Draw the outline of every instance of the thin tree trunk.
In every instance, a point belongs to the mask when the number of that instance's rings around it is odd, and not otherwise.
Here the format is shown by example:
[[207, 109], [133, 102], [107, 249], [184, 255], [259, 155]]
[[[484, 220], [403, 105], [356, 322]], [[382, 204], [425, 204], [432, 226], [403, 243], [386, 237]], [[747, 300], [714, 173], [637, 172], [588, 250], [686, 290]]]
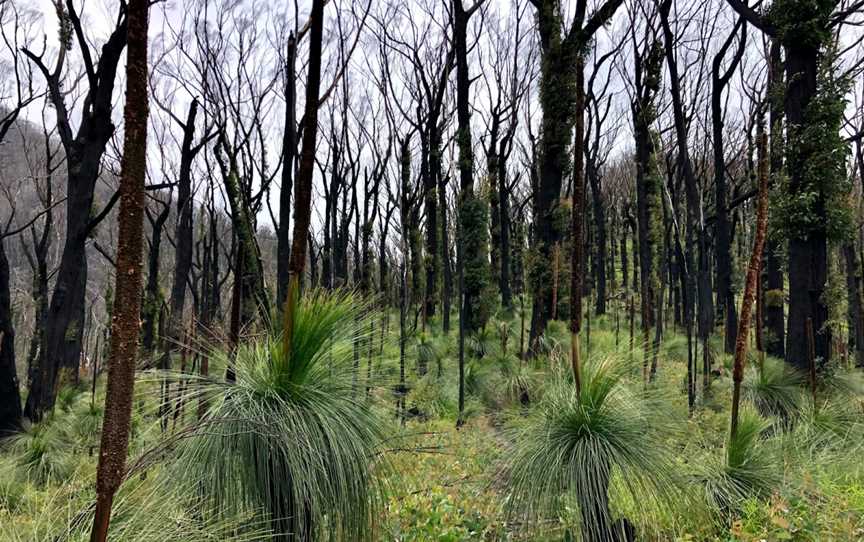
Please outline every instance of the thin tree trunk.
[[296, 38], [292, 32], [289, 36], [287, 43], [285, 70], [285, 114], [283, 132], [282, 164], [280, 197], [279, 224], [277, 231], [277, 306], [282, 309], [286, 300], [289, 278], [289, 265], [291, 252], [290, 225], [291, 198], [296, 150], [296, 79], [295, 67], [296, 51]]
[[731, 420], [731, 434], [733, 439], [737, 433], [740, 404], [740, 390], [743, 379], [748, 345], [748, 333], [753, 302], [756, 294], [756, 282], [758, 278], [767, 230], [768, 218], [768, 185], [769, 169], [767, 153], [767, 143], [761, 119], [758, 126], [759, 172], [759, 196], [757, 208], [757, 222], [753, 249], [746, 277], [737, 337], [733, 368], [733, 390]]
[[305, 267], [307, 242], [311, 219], [311, 204], [312, 184], [315, 161], [315, 150], [317, 133], [320, 84], [324, 0], [314, 0], [310, 16], [310, 43], [308, 77], [305, 106], [303, 139], [300, 163], [295, 188], [294, 232], [289, 270], [289, 279], [284, 311], [283, 352], [287, 355], [291, 352], [295, 310], [299, 293], [300, 279]]
[[581, 392], [581, 368], [580, 337], [582, 322], [582, 302], [584, 277], [583, 272], [583, 246], [584, 196], [585, 179], [584, 174], [584, 111], [585, 93], [584, 84], [584, 57], [580, 52], [575, 59], [575, 109], [573, 161], [573, 180], [571, 226], [571, 274], [570, 299], [571, 366], [577, 395]]
[[105, 409], [96, 484], [97, 498], [91, 542], [104, 542], [107, 538], [113, 498], [123, 480], [129, 437], [140, 322], [143, 235], [144, 191], [146, 167], [148, 100], [148, 62], [147, 51], [149, 2], [145, 0], [130, 0], [128, 7], [128, 46], [126, 73], [127, 86], [124, 113], [124, 152], [121, 164], [120, 204], [115, 299], [113, 313]]

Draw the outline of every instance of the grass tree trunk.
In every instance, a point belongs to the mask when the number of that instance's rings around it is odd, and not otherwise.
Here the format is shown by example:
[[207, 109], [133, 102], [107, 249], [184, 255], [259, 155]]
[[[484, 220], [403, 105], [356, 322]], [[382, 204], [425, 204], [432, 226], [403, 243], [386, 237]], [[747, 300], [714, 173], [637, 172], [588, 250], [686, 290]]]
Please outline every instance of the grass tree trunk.
[[768, 187], [769, 169], [766, 137], [763, 124], [760, 118], [758, 129], [758, 149], [759, 159], [758, 168], [759, 192], [757, 210], [757, 219], [754, 244], [747, 272], [736, 341], [733, 369], [733, 392], [731, 416], [731, 436], [735, 438], [738, 428], [741, 384], [743, 380], [746, 357], [749, 343], [749, 333], [752, 308], [756, 293], [756, 282], [759, 277], [762, 255], [767, 231], [768, 219]]
[[124, 152], [121, 164], [119, 230], [116, 275], [116, 290], [112, 321], [105, 410], [96, 483], [97, 501], [90, 542], [104, 542], [107, 538], [113, 498], [123, 479], [129, 438], [135, 371], [138, 349], [141, 304], [144, 195], [148, 106], [148, 62], [147, 51], [149, 2], [145, 0], [130, 0], [128, 7], [128, 48], [126, 72], [127, 85], [124, 112]]

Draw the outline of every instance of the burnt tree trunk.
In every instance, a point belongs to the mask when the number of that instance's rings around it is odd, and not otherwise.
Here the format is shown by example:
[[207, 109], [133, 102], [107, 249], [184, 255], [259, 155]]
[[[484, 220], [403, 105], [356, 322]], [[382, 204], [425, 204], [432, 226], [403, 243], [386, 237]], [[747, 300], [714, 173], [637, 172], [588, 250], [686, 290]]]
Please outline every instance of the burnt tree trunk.
[[[777, 238], [778, 232], [769, 231], [764, 257], [765, 263], [764, 311], [766, 334], [765, 346], [767, 354], [779, 358], [785, 357], [784, 279], [782, 264], [782, 244]], [[771, 40], [769, 77], [772, 96], [769, 109], [770, 131], [770, 183], [776, 183], [778, 178], [782, 174], [784, 142], [783, 137], [783, 121], [784, 113], [782, 96], [776, 96], [782, 92], [784, 81], [780, 42], [777, 38]]]
[[90, 48], [84, 37], [80, 21], [71, 0], [67, 0], [65, 6], [66, 14], [75, 30], [78, 45], [87, 59], [86, 70], [89, 87], [83, 101], [84, 109], [77, 135], [72, 132], [62, 84], [63, 54], [58, 59], [57, 67], [52, 71], [37, 56], [25, 49], [25, 54], [35, 63], [46, 79], [49, 97], [56, 113], [59, 135], [65, 151], [67, 167], [66, 236], [54, 288], [45, 322], [45, 333], [24, 413], [31, 421], [39, 421], [45, 413], [53, 408], [58, 389], [64, 384], [77, 382], [82, 347], [85, 315], [85, 298], [88, 268], [86, 248], [88, 236], [105, 213], [92, 217], [95, 185], [99, 176], [102, 156], [115, 128], [112, 121], [112, 100], [117, 67], [127, 41], [127, 17], [124, 8], [112, 33], [102, 48], [100, 56], [94, 67], [91, 57]]
[[287, 294], [291, 246], [290, 235], [290, 223], [291, 198], [296, 150], [297, 129], [295, 116], [296, 100], [296, 77], [295, 70], [296, 48], [296, 38], [292, 32], [288, 37], [285, 68], [285, 112], [282, 147], [282, 163], [280, 197], [279, 224], [277, 230], [277, 306], [283, 310]]
[[159, 274], [162, 234], [164, 226], [170, 214], [170, 205], [163, 202], [163, 210], [153, 218], [149, 210], [145, 208], [145, 213], [151, 225], [152, 236], [149, 243], [147, 270], [147, 280], [144, 292], [144, 300], [141, 317], [142, 323], [142, 347], [146, 353], [153, 354], [159, 326], [159, 317], [162, 312], [163, 303], [160, 295]]
[[854, 242], [846, 242], [842, 248], [845, 264], [848, 306], [849, 340], [849, 349], [855, 353], [855, 366], [864, 367], [864, 311], [864, 300], [862, 300], [862, 268]]
[[586, 173], [591, 186], [592, 206], [596, 239], [596, 245], [594, 255], [594, 275], [596, 287], [595, 314], [599, 316], [606, 313], [607, 295], [607, 227], [606, 212], [600, 185], [599, 173], [594, 164], [589, 161]]
[[737, 50], [726, 70], [721, 73], [722, 62], [737, 32], [740, 21], [724, 42], [720, 50], [714, 57], [712, 65], [712, 88], [711, 103], [715, 196], [716, 217], [715, 226], [717, 309], [724, 323], [725, 329], [724, 349], [727, 354], [733, 353], [735, 348], [735, 337], [737, 330], [737, 311], [735, 305], [735, 295], [732, 284], [731, 230], [726, 200], [728, 190], [723, 136], [724, 116], [722, 106], [723, 92], [732, 77], [743, 54], [746, 34], [746, 26]]
[[10, 284], [10, 268], [5, 249], [5, 238], [0, 235], [0, 438], [15, 432], [20, 428], [22, 415], [21, 400], [15, 360], [15, 333], [12, 320], [12, 314]]
[[294, 199], [294, 231], [289, 268], [289, 279], [283, 319], [283, 352], [288, 353], [292, 352], [292, 343], [296, 305], [299, 294], [301, 276], [305, 268], [307, 244], [307, 240], [310, 230], [312, 185], [315, 162], [315, 152], [318, 124], [323, 26], [323, 16], [324, 0], [314, 0], [310, 14], [310, 44], [304, 119], [305, 125]]
[[[181, 145], [181, 157], [179, 173], [177, 180], [178, 193], [177, 206], [177, 221], [175, 225], [175, 264], [173, 272], [169, 304], [169, 319], [167, 329], [166, 353], [173, 348], [172, 342], [179, 341], [185, 303], [188, 280], [192, 267], [194, 236], [194, 200], [192, 196], [191, 166], [195, 155], [203, 148], [206, 138], [193, 147], [193, 141], [198, 105], [198, 100], [192, 100], [183, 129], [183, 139]], [[163, 366], [170, 369], [170, 359]]]
[[[815, 356], [819, 365], [827, 363], [830, 357], [831, 329], [826, 325], [829, 317], [827, 301], [824, 296], [828, 275], [827, 211], [824, 193], [820, 188], [810, 209], [814, 216], [813, 226], [805, 236], [794, 236], [789, 239], [788, 251], [789, 306], [787, 327], [786, 360], [798, 369], [807, 369], [809, 365], [809, 346], [805, 327], [808, 319], [812, 321], [815, 344]], [[787, 152], [788, 160], [789, 189], [792, 196], [802, 192], [807, 193], [813, 188], [806, 174], [812, 150], [810, 145], [803, 145], [795, 140], [807, 123], [806, 115], [808, 106], [816, 94], [819, 52], [818, 48], [786, 44], [786, 96], [785, 109], [791, 149]]]

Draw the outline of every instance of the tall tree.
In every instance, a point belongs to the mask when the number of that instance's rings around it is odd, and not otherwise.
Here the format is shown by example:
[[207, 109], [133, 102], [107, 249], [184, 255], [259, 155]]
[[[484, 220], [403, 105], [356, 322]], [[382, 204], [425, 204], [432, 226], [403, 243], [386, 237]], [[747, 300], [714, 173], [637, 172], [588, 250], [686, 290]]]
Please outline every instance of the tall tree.
[[[662, 43], [654, 37], [652, 29], [647, 29], [641, 43], [637, 43], [634, 30], [633, 38], [634, 56], [634, 94], [631, 106], [634, 126], [636, 178], [636, 226], [634, 234], [638, 241], [638, 251], [634, 250], [634, 264], [633, 283], [639, 285], [642, 340], [645, 353], [643, 368], [646, 379], [650, 355], [657, 345], [652, 349], [649, 344], [649, 333], [657, 323], [657, 294], [660, 287], [659, 268], [661, 261], [660, 254], [662, 239], [662, 181], [656, 155], [655, 133], [652, 128], [658, 114], [655, 101], [660, 85], [662, 64], [664, 51]], [[638, 258], [638, 274], [636, 264]]]
[[[22, 50], [37, 67], [46, 81], [49, 98], [54, 108], [60, 138], [65, 152], [67, 169], [65, 240], [53, 293], [46, 318], [45, 335], [25, 408], [25, 416], [36, 422], [53, 407], [58, 389], [64, 384], [77, 382], [84, 330], [86, 289], [88, 267], [86, 245], [89, 234], [107, 214], [110, 206], [97, 213], [93, 212], [94, 191], [100, 171], [102, 155], [115, 130], [111, 114], [116, 72], [127, 38], [127, 7], [121, 6], [114, 28], [101, 50], [101, 56], [95, 61], [81, 21], [72, 0], [66, 0], [65, 4], [57, 3], [61, 46], [53, 69], [49, 68], [43, 53], [37, 54], [26, 48]], [[81, 119], [77, 132], [73, 133], [64, 85], [65, 52], [72, 47], [73, 34], [83, 59], [86, 86]]]
[[[711, 106], [714, 178], [716, 217], [715, 221], [717, 310], [723, 317], [725, 324], [725, 353], [733, 353], [735, 346], [735, 335], [737, 331], [737, 311], [735, 305], [735, 293], [733, 289], [732, 272], [731, 229], [727, 199], [728, 188], [723, 136], [724, 114], [722, 106], [723, 94], [743, 55], [746, 43], [746, 26], [740, 19], [712, 60], [712, 83]], [[728, 65], [723, 70], [723, 61], [733, 42], [740, 27], [741, 37]]]
[[802, 370], [809, 365], [808, 320], [813, 324], [815, 357], [823, 364], [830, 360], [831, 329], [828, 325], [829, 310], [825, 292], [828, 275], [828, 241], [845, 229], [838, 221], [840, 214], [833, 211], [843, 207], [838, 198], [846, 193], [844, 181], [846, 175], [838, 132], [842, 108], [830, 50], [833, 30], [861, 8], [860, 1], [851, 8], [839, 8], [838, 1], [815, 3], [805, 0], [776, 0], [766, 12], [760, 12], [740, 0], [726, 0], [749, 24], [781, 42], [785, 55], [785, 71], [786, 171], [788, 179], [783, 185], [776, 209], [788, 241], [788, 259], [789, 301], [786, 337], [786, 361]]
[[471, 130], [470, 79], [468, 59], [467, 29], [470, 18], [481, 6], [482, 0], [466, 10], [460, 0], [453, 0], [453, 31], [456, 62], [456, 104], [458, 125], [456, 139], [459, 153], [458, 166], [460, 183], [458, 197], [459, 231], [458, 247], [460, 255], [458, 259], [462, 296], [462, 316], [466, 333], [471, 334], [484, 326], [489, 316], [483, 297], [489, 281], [488, 242], [488, 210], [483, 200], [474, 193], [474, 153]]
[[[766, 336], [765, 349], [768, 354], [780, 358], [785, 357], [785, 327], [783, 258], [782, 251], [784, 247], [781, 232], [769, 225], [769, 234], [766, 241], [765, 266], [765, 285], [763, 289]], [[770, 42], [769, 57], [769, 110], [770, 132], [770, 182], [776, 187], [783, 173], [784, 153], [783, 119], [784, 113], [784, 78], [782, 62], [782, 47], [778, 38], [772, 38]]]
[[323, 26], [323, 11], [325, 0], [314, 0], [310, 16], [310, 44], [302, 143], [300, 162], [295, 186], [294, 211], [294, 234], [292, 242], [289, 278], [283, 317], [283, 352], [291, 352], [292, 338], [294, 327], [294, 316], [299, 292], [301, 276], [305, 268], [307, 243], [311, 220], [311, 206], [312, 184], [315, 161], [315, 150], [318, 127], [318, 117], [320, 85]]
[[[543, 334], [552, 315], [552, 283], [548, 262], [552, 261], [554, 246], [560, 241], [562, 234], [558, 219], [563, 177], [571, 171], [571, 156], [582, 155], [582, 149], [570, 154], [569, 145], [577, 115], [582, 116], [584, 111], [577, 108], [577, 100], [584, 99], [584, 88], [580, 88], [578, 81], [584, 68], [583, 52], [599, 28], [608, 22], [623, 0], [606, 0], [587, 18], [587, 0], [577, 0], [574, 18], [568, 30], [562, 35], [564, 24], [560, 0], [531, 0], [536, 10], [540, 38], [541, 54], [540, 104], [543, 111], [541, 138], [539, 145], [539, 178], [535, 197], [535, 239], [536, 253], [532, 258], [531, 280], [534, 297], [530, 335], [530, 351], [536, 354], [539, 339]], [[571, 332], [577, 336], [581, 323], [578, 319], [571, 322]], [[572, 220], [581, 220], [582, 200], [572, 213], [580, 214]], [[583, 183], [581, 170], [574, 184]], [[580, 308], [571, 305], [571, 315]], [[572, 268], [581, 269], [581, 261]], [[582, 144], [583, 136], [575, 139]], [[578, 121], [582, 127], [585, 121]]]
[[[16, 430], [20, 427], [22, 411], [15, 356], [15, 332], [13, 324], [12, 299], [10, 287], [11, 270], [6, 252], [6, 239], [19, 232], [11, 230], [15, 212], [14, 197], [6, 193], [10, 211], [9, 216], [0, 227], [0, 300], [0, 437]], [[8, 72], [4, 69], [1, 75], [11, 82], [8, 95], [5, 87], [0, 95], [0, 143], [1, 145], [23, 109], [35, 99], [35, 90], [32, 84], [32, 76], [27, 64], [20, 56], [21, 38], [23, 31], [18, 9], [14, 3], [1, 2], [0, 7], [0, 35], [5, 46], [4, 54], [11, 56], [10, 68]], [[50, 222], [46, 222], [45, 231], [50, 230]]]
[[9, 233], [9, 223], [0, 234], [0, 438], [20, 429], [22, 412], [17, 370], [15, 359], [15, 330], [13, 325], [10, 283], [10, 267], [6, 252], [6, 239]]

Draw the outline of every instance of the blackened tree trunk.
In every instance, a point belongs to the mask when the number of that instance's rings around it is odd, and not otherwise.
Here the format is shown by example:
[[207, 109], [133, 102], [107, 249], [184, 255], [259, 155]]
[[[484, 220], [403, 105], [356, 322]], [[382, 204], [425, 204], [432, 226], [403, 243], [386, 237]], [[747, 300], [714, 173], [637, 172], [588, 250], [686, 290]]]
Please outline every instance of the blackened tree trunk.
[[303, 139], [300, 161], [295, 187], [294, 231], [289, 269], [289, 279], [283, 319], [283, 352], [291, 352], [291, 348], [297, 299], [299, 295], [300, 278], [305, 268], [307, 239], [310, 229], [312, 184], [315, 162], [315, 151], [318, 123], [323, 25], [323, 16], [324, 0], [314, 0], [310, 16], [310, 43], [308, 77], [306, 92]]
[[585, 103], [584, 88], [584, 58], [581, 52], [577, 56], [574, 67], [575, 91], [575, 103], [573, 165], [573, 179], [571, 225], [571, 269], [570, 302], [571, 360], [571, 367], [577, 394], [581, 393], [581, 366], [580, 337], [582, 322], [582, 303], [584, 276], [583, 269], [584, 251], [583, 236], [585, 190], [584, 167], [584, 107]]
[[[828, 245], [831, 216], [828, 208], [841, 203], [833, 201], [838, 195], [837, 185], [843, 181], [837, 177], [846, 173], [837, 165], [839, 152], [835, 146], [842, 114], [836, 103], [833, 108], [823, 101], [815, 111], [810, 107], [819, 92], [818, 79], [821, 61], [830, 62], [830, 57], [822, 52], [833, 38], [834, 29], [852, 12], [835, 11], [836, 3], [822, 4], [796, 0], [768, 19], [739, 0], [726, 0], [742, 17], [769, 36], [781, 40], [785, 53], [785, 92], [786, 148], [788, 184], [784, 188], [784, 200], [790, 204], [781, 217], [785, 223], [788, 245], [789, 308], [786, 335], [786, 361], [800, 369], [808, 368], [810, 356], [808, 322], [812, 325], [815, 358], [822, 366], [830, 361], [831, 329], [827, 324], [829, 315], [825, 291], [828, 274]], [[832, 66], [824, 66], [826, 74]], [[835, 99], [826, 95], [827, 100]]]
[[[778, 232], [769, 230], [764, 257], [765, 261], [765, 286], [762, 291], [765, 298], [763, 303], [766, 329], [765, 348], [768, 355], [783, 358], [785, 354], [784, 278], [781, 258], [782, 246], [778, 238]], [[770, 183], [775, 184], [782, 173], [784, 144], [783, 137], [783, 101], [782, 92], [784, 79], [781, 52], [781, 45], [778, 39], [772, 38], [770, 49], [770, 66], [769, 70], [771, 97], [769, 104], [770, 124]]]
[[489, 186], [490, 262], [491, 280], [500, 286], [501, 282], [501, 238], [502, 232], [500, 202], [501, 196], [500, 183], [498, 177], [500, 171], [499, 166], [498, 143], [500, 128], [500, 111], [493, 109], [490, 129], [487, 135], [488, 142], [485, 146], [487, 171]]
[[636, 152], [636, 180], [638, 239], [638, 274], [636, 270], [637, 251], [634, 246], [634, 285], [639, 283], [642, 338], [645, 355], [643, 371], [647, 372], [649, 356], [649, 332], [655, 325], [657, 291], [659, 287], [658, 269], [662, 238], [662, 219], [661, 178], [658, 169], [654, 140], [651, 126], [656, 119], [654, 99], [659, 87], [663, 48], [658, 40], [651, 44], [646, 44], [645, 50], [635, 55], [635, 78], [637, 97], [632, 106]]
[[619, 240], [620, 242], [620, 256], [622, 276], [622, 285], [625, 290], [630, 290], [629, 275], [629, 262], [628, 257], [627, 236], [629, 220], [621, 223], [619, 229], [620, 236]]
[[59, 152], [59, 146], [52, 141], [52, 134], [43, 121], [43, 135], [45, 147], [45, 169], [46, 175], [44, 197], [40, 197], [45, 214], [41, 232], [37, 232], [36, 226], [31, 224], [30, 231], [32, 247], [28, 247], [22, 236], [21, 242], [33, 275], [31, 291], [31, 297], [35, 308], [34, 313], [33, 332], [30, 342], [26, 365], [27, 369], [28, 389], [32, 387], [37, 367], [37, 358], [44, 338], [49, 299], [49, 286], [48, 253], [53, 241], [54, 221], [53, 207], [54, 203], [54, 173], [63, 163], [55, 160]]
[[127, 40], [127, 21], [126, 8], [122, 9], [116, 25], [101, 51], [101, 55], [94, 66], [91, 50], [72, 0], [65, 2], [65, 15], [69, 19], [84, 60], [88, 89], [83, 101], [84, 109], [77, 134], [72, 132], [62, 84], [63, 54], [59, 56], [56, 68], [50, 71], [41, 58], [25, 48], [25, 53], [41, 71], [47, 83], [49, 98], [55, 110], [60, 138], [65, 151], [67, 166], [66, 237], [57, 274], [57, 278], [46, 319], [45, 335], [25, 408], [25, 415], [34, 422], [40, 420], [45, 412], [53, 408], [58, 389], [64, 384], [77, 382], [84, 328], [87, 273], [86, 243], [90, 233], [105, 213], [92, 214], [94, 192], [100, 169], [102, 156], [115, 128], [112, 121], [112, 100], [117, 67]]
[[806, 369], [809, 364], [809, 348], [806, 326], [807, 321], [811, 320], [814, 333], [815, 355], [820, 364], [828, 363], [830, 356], [831, 330], [826, 324], [829, 316], [828, 305], [824, 295], [828, 276], [827, 209], [824, 191], [806, 171], [813, 154], [813, 145], [800, 140], [803, 130], [807, 125], [807, 110], [816, 94], [819, 51], [817, 47], [809, 47], [786, 43], [786, 100], [785, 111], [790, 133], [787, 152], [790, 195], [809, 194], [816, 188], [816, 198], [809, 210], [813, 217], [811, 231], [790, 237], [788, 247], [789, 304], [787, 329], [786, 360], [799, 369]]
[[235, 297], [239, 311], [239, 327], [247, 326], [255, 320], [256, 314], [260, 314], [262, 322], [269, 323], [269, 298], [264, 286], [263, 270], [258, 255], [257, 241], [255, 235], [255, 220], [247, 198], [243, 193], [239, 182], [237, 156], [235, 151], [230, 147], [224, 132], [220, 131], [219, 144], [227, 156], [223, 157], [219, 151], [216, 155], [223, 178], [227, 199], [229, 204], [232, 227], [235, 238], [235, 253], [234, 280], [240, 284]]
[[371, 174], [367, 174], [364, 178], [364, 194], [363, 226], [361, 232], [361, 257], [360, 290], [370, 296], [372, 292], [372, 265], [373, 261], [372, 242], [372, 236], [375, 224], [375, 218], [379, 211], [379, 198], [381, 182], [386, 173], [386, 169], [392, 150], [392, 138], [388, 138], [388, 144], [387, 149], [383, 155], [377, 157]]
[[5, 237], [0, 235], [0, 438], [16, 431], [20, 428], [22, 415], [21, 400], [15, 360], [15, 333], [12, 320], [12, 314], [10, 284], [10, 268], [5, 249]]
[[587, 3], [579, 2], [571, 28], [562, 36], [562, 10], [559, 0], [534, 1], [537, 15], [542, 57], [541, 66], [540, 103], [543, 111], [539, 163], [539, 178], [535, 198], [535, 235], [536, 257], [531, 273], [534, 298], [530, 336], [530, 352], [536, 354], [539, 339], [544, 333], [553, 309], [552, 282], [548, 262], [552, 262], [554, 246], [561, 241], [562, 233], [557, 219], [563, 178], [570, 168], [571, 155], [568, 149], [576, 113], [575, 79], [574, 66], [597, 30], [608, 21], [621, 4], [622, 0], [605, 0], [586, 21]]
[[862, 267], [853, 241], [844, 244], [842, 249], [845, 263], [848, 307], [849, 347], [855, 354], [855, 366], [864, 367], [864, 311], [864, 300], [862, 300]]
[[735, 305], [735, 294], [732, 283], [731, 231], [726, 200], [728, 190], [723, 135], [724, 119], [722, 105], [723, 92], [735, 72], [744, 51], [746, 32], [745, 26], [737, 49], [725, 71], [721, 73], [722, 62], [737, 32], [743, 21], [739, 21], [735, 28], [729, 35], [714, 58], [712, 65], [712, 89], [711, 102], [715, 196], [716, 215], [715, 226], [717, 309], [725, 323], [725, 351], [728, 355], [734, 352], [737, 329], [737, 311]]
[[128, 8], [129, 48], [127, 58], [126, 75], [127, 85], [124, 112], [124, 151], [121, 167], [120, 204], [115, 301], [113, 310], [105, 410], [96, 483], [97, 498], [91, 542], [104, 542], [107, 538], [113, 498], [124, 477], [130, 427], [135, 371], [138, 352], [139, 322], [141, 299], [144, 197], [146, 167], [148, 100], [147, 90], [148, 84], [147, 45], [149, 0], [130, 0]]
[[296, 98], [296, 77], [295, 70], [296, 48], [296, 38], [292, 32], [288, 38], [285, 68], [285, 114], [283, 131], [279, 221], [277, 232], [277, 306], [283, 308], [286, 299], [288, 283], [291, 246], [290, 235], [290, 223], [291, 198], [296, 150], [297, 127], [295, 118]]
[[458, 238], [460, 257], [458, 263], [462, 285], [463, 307], [460, 324], [460, 332], [470, 334], [484, 327], [489, 317], [488, 304], [483, 302], [483, 298], [489, 279], [488, 246], [488, 212], [484, 202], [475, 195], [473, 183], [474, 158], [470, 120], [470, 77], [467, 56], [467, 27], [469, 19], [480, 6], [479, 1], [466, 11], [461, 0], [453, 0], [453, 25], [457, 80], [456, 99], [458, 127], [456, 139], [459, 151], [458, 165], [460, 180], [459, 204], [458, 208], [460, 225]]
[[452, 303], [453, 287], [453, 272], [450, 243], [450, 237], [448, 229], [447, 198], [447, 189], [449, 182], [449, 176], [442, 176], [438, 185], [438, 206], [440, 211], [441, 250], [443, 275], [442, 286], [442, 332], [446, 334], [450, 329], [450, 315]]
[[[442, 196], [438, 192], [441, 188], [442, 164], [441, 152], [442, 141], [440, 119], [445, 93], [447, 86], [446, 81], [453, 64], [453, 52], [451, 48], [435, 86], [427, 91], [428, 113], [426, 118], [424, 131], [427, 142], [426, 151], [428, 153], [426, 174], [423, 178], [423, 194], [426, 217], [425, 260], [425, 313], [428, 318], [436, 314], [438, 283], [444, 257], [439, 246], [439, 233], [446, 225], [439, 226], [439, 206], [442, 199], [446, 198], [446, 194]], [[441, 212], [446, 214], [446, 210], [442, 207]]]
[[[497, 176], [499, 205], [500, 243], [500, 268], [498, 284], [501, 297], [502, 308], [511, 309], [513, 305], [511, 279], [511, 210], [510, 197], [512, 189], [508, 182], [507, 175], [507, 158], [511, 149], [515, 133], [516, 123], [515, 118], [511, 123], [511, 128], [502, 140], [498, 161], [498, 172]], [[514, 105], [514, 111], [518, 110]]]
[[163, 300], [160, 294], [159, 274], [162, 234], [164, 226], [170, 214], [170, 205], [162, 202], [163, 208], [155, 218], [146, 207], [145, 212], [151, 225], [152, 236], [149, 243], [147, 280], [144, 293], [144, 300], [142, 308], [142, 346], [146, 353], [153, 353], [157, 336], [157, 328], [160, 324], [159, 319], [162, 310]]
[[[176, 205], [177, 213], [177, 221], [175, 225], [175, 264], [173, 272], [169, 304], [169, 319], [166, 331], [167, 338], [165, 342], [167, 355], [169, 355], [174, 343], [179, 341], [185, 303], [188, 279], [192, 268], [194, 237], [194, 200], [192, 196], [192, 188], [191, 169], [193, 160], [209, 139], [206, 135], [197, 145], [193, 145], [196, 118], [199, 105], [197, 99], [193, 99], [190, 105], [185, 123], [182, 125], [183, 133], [179, 174], [177, 179], [178, 197]], [[163, 364], [164, 369], [170, 368], [170, 357]]]
[[607, 227], [606, 212], [600, 185], [600, 176], [595, 165], [590, 160], [586, 172], [591, 187], [593, 216], [596, 238], [596, 249], [594, 253], [594, 277], [596, 284], [595, 312], [598, 316], [606, 313], [607, 293]]

